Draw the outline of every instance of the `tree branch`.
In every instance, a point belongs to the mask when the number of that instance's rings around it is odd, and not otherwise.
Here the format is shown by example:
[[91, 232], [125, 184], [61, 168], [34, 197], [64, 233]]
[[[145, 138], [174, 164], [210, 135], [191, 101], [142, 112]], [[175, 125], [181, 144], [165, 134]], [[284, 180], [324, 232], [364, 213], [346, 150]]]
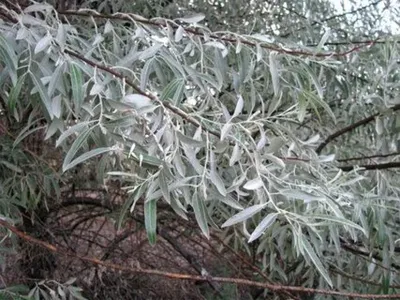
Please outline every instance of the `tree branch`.
[[[362, 168], [365, 170], [380, 170], [394, 168], [399, 168], [400, 166], [400, 162], [392, 162], [388, 163], [376, 164], [358, 165], [359, 169], [360, 168]], [[340, 169], [344, 171], [350, 171], [354, 169], [357, 165], [349, 165], [347, 166], [339, 166]]]
[[[256, 42], [252, 42], [248, 40], [216, 35], [217, 34], [212, 34], [208, 36], [210, 38], [235, 44], [239, 42], [246, 45], [255, 47], [258, 45], [262, 48], [269, 50], [296, 56], [330, 57], [341, 57], [358, 51], [362, 48], [373, 44], [373, 42], [369, 43], [364, 43], [343, 52], [327, 52], [323, 53], [319, 52], [317, 53], [308, 51], [288, 49], [285, 49], [273, 44], [260, 44]], [[167, 21], [154, 21], [139, 17], [133, 14], [124, 14], [118, 13], [109, 15], [92, 12], [91, 13], [68, 10], [69, 11], [58, 11], [59, 14], [64, 15], [71, 15], [75, 16], [99, 18], [107, 19], [122, 20], [132, 22], [132, 20], [139, 23], [150, 25], [163, 28], [163, 27], [167, 26]], [[194, 29], [188, 28], [184, 28], [185, 32], [195, 35], [204, 37], [204, 33]], [[170, 24], [174, 28], [178, 27], [174, 24]]]
[[[375, 119], [375, 117], [379, 116], [381, 113], [376, 113], [359, 121], [341, 129], [338, 131], [328, 136], [326, 140], [319, 145], [315, 151], [319, 154], [328, 143], [340, 136], [355, 129], [356, 128], [367, 124]], [[394, 111], [396, 111], [400, 109], [400, 104], [398, 104], [390, 108]]]
[[142, 90], [132, 81], [125, 76], [120, 73], [115, 71], [108, 67], [90, 60], [79, 54], [71, 50], [65, 49], [64, 52], [84, 62], [93, 67], [95, 67], [111, 74], [118, 78], [123, 80], [137, 92], [137, 93], [147, 97], [156, 102], [160, 102], [164, 106], [174, 113], [180, 116], [184, 119], [197, 127], [201, 126], [205, 130], [216, 137], [220, 138], [220, 134], [216, 131], [209, 129], [204, 126], [198, 121], [170, 103], [165, 101], [162, 101], [152, 94]]
[[354, 157], [343, 159], [337, 159], [338, 162], [345, 162], [353, 160], [364, 160], [376, 158], [383, 158], [398, 155], [400, 155], [400, 151], [396, 151], [398, 152], [395, 152], [387, 154], [380, 154], [368, 156]]
[[74, 253], [64, 251], [57, 247], [49, 243], [40, 240], [24, 233], [3, 219], [0, 219], [0, 225], [6, 228], [25, 241], [33, 243], [43, 248], [61, 255], [70, 257], [84, 261], [98, 266], [102, 266], [106, 268], [125, 272], [149, 275], [158, 276], [170, 279], [182, 280], [199, 281], [205, 282], [210, 280], [211, 281], [225, 283], [229, 283], [248, 286], [254, 286], [268, 289], [274, 292], [283, 291], [289, 291], [313, 295], [311, 294], [333, 295], [366, 299], [400, 299], [400, 294], [383, 295], [373, 294], [364, 294], [344, 292], [322, 289], [317, 289], [301, 287], [280, 285], [275, 285], [267, 283], [248, 280], [246, 279], [222, 277], [202, 276], [179, 273], [166, 272], [155, 269], [144, 269], [139, 267], [135, 268], [120, 265], [106, 262], [95, 258], [78, 255]]

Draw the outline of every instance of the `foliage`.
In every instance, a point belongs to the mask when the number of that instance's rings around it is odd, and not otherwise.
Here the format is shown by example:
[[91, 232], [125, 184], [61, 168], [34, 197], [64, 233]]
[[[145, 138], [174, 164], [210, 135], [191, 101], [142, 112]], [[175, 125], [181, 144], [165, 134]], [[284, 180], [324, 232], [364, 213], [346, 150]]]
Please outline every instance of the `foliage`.
[[[337, 13], [332, 5], [325, 1], [236, 1], [163, 1], [162, 6], [146, 1], [89, 1], [79, 4], [85, 10], [62, 10], [46, 3], [33, 2], [21, 10], [7, 1], [0, 8], [5, 20], [0, 24], [1, 105], [0, 132], [0, 217], [18, 223], [24, 213], [62, 201], [61, 190], [71, 184], [109, 187], [117, 184], [130, 195], [119, 214], [110, 215], [123, 228], [124, 218], [132, 213], [138, 203], [144, 203], [144, 223], [150, 244], [157, 243], [157, 221], [160, 205], [167, 204], [180, 219], [195, 219], [205, 237], [216, 233], [237, 250], [255, 256], [270, 280], [284, 284], [372, 293], [392, 293], [398, 281], [397, 270], [400, 265], [398, 253], [399, 192], [398, 169], [399, 122], [398, 39], [387, 28], [371, 26], [380, 17], [381, 9], [395, 16], [396, 10], [379, 0], [349, 15]], [[347, 276], [354, 276], [371, 284], [354, 284]], [[39, 141], [40, 151], [33, 149], [32, 137]], [[95, 177], [87, 178], [87, 170], [94, 170]]]

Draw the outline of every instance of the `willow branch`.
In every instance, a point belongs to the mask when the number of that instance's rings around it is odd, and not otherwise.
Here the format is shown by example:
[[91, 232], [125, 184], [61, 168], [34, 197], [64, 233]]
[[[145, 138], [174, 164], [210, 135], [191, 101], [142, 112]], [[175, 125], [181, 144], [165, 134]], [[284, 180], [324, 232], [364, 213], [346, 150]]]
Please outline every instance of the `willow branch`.
[[111, 74], [118, 78], [123, 80], [130, 86], [139, 94], [147, 97], [155, 102], [160, 102], [164, 106], [174, 113], [180, 116], [184, 119], [197, 127], [202, 126], [206, 131], [215, 136], [219, 138], [220, 134], [216, 131], [206, 128], [197, 120], [190, 116], [186, 113], [180, 109], [168, 102], [159, 100], [156, 96], [141, 89], [132, 81], [125, 76], [118, 72], [106, 66], [86, 58], [82, 55], [70, 50], [66, 49], [65, 48], [64, 52], [84, 62], [93, 67], [95, 67]]
[[386, 154], [380, 154], [368, 156], [353, 157], [344, 159], [337, 159], [338, 162], [345, 162], [355, 160], [364, 160], [376, 158], [384, 158], [392, 156], [400, 155], [400, 151], [395, 152]]
[[[382, 113], [376, 113], [374, 114], [348, 126], [341, 129], [330, 135], [326, 138], [324, 142], [323, 142], [317, 147], [316, 152], [319, 154], [323, 149], [329, 143], [338, 137], [359, 127], [367, 124], [372, 121], [378, 116]], [[398, 104], [390, 108], [394, 111], [396, 111], [400, 109], [400, 104]]]
[[301, 287], [280, 285], [276, 285], [244, 279], [224, 277], [202, 276], [161, 271], [156, 269], [145, 269], [138, 267], [134, 268], [107, 262], [92, 257], [82, 256], [69, 252], [64, 251], [58, 247], [33, 237], [21, 231], [3, 219], [0, 219], [0, 225], [6, 228], [25, 241], [33, 243], [52, 252], [77, 259], [98, 266], [102, 266], [109, 269], [132, 273], [158, 276], [170, 279], [183, 280], [198, 281], [205, 282], [210, 281], [235, 284], [249, 286], [253, 286], [268, 289], [274, 292], [283, 291], [291, 291], [299, 293], [310, 294], [335, 295], [339, 296], [366, 299], [400, 299], [400, 294], [385, 295], [371, 294], [365, 294], [342, 292], [323, 289], [317, 289]]
[[340, 166], [339, 168], [344, 171], [350, 171], [354, 169], [356, 167], [362, 168], [365, 170], [380, 170], [394, 168], [399, 168], [400, 166], [400, 162], [392, 162], [388, 163], [376, 164], [356, 165]]
[[[256, 47], [258, 45], [262, 48], [272, 51], [277, 51], [277, 52], [291, 55], [300, 56], [327, 57], [341, 57], [346, 56], [354, 52], [358, 52], [360, 49], [373, 44], [373, 41], [367, 42], [354, 47], [346, 51], [340, 52], [318, 52], [318, 53], [307, 51], [282, 48], [273, 44], [262, 44], [244, 39], [215, 35], [217, 34], [212, 34], [208, 37], [217, 40], [235, 44], [240, 43], [250, 46]], [[167, 21], [154, 21], [143, 18], [133, 14], [127, 14], [117, 13], [109, 15], [105, 14], [101, 14], [94, 11], [88, 12], [84, 12], [68, 10], [69, 11], [57, 11], [61, 15], [67, 15], [108, 19], [120, 20], [132, 22], [133, 21], [144, 24], [163, 28], [168, 25]], [[186, 33], [204, 37], [204, 33], [192, 28], [184, 28]], [[178, 27], [174, 24], [170, 24], [171, 27], [176, 28]]]

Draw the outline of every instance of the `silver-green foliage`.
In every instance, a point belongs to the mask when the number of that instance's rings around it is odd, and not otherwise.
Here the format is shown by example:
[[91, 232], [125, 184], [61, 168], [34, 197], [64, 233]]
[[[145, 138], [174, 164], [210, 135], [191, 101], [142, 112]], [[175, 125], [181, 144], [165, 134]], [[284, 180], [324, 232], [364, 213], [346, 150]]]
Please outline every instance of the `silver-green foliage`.
[[[348, 286], [340, 275], [330, 272], [332, 268], [369, 277], [376, 282], [397, 282], [392, 273], [342, 249], [343, 242], [350, 241], [383, 258], [381, 262], [386, 267], [400, 262], [395, 253], [399, 235], [395, 225], [399, 222], [399, 184], [397, 170], [341, 170], [339, 158], [397, 152], [399, 116], [389, 108], [398, 102], [398, 45], [395, 40], [360, 49], [345, 55], [332, 55], [346, 50], [326, 47], [325, 43], [342, 36], [335, 29], [315, 32], [307, 19], [298, 18], [299, 39], [286, 40], [264, 32], [233, 33], [228, 31], [213, 32], [204, 25], [206, 15], [193, 13], [173, 19], [158, 19], [150, 22], [138, 15], [120, 13], [109, 19], [96, 17], [96, 12], [88, 10], [77, 14], [59, 15], [49, 4], [35, 3], [19, 13], [11, 12], [17, 23], [5, 22], [0, 23], [1, 96], [5, 101], [8, 120], [15, 123], [22, 120], [25, 107], [32, 107], [27, 126], [19, 130], [13, 146], [18, 146], [25, 137], [41, 126], [46, 127], [46, 136], [64, 155], [63, 172], [82, 164], [96, 163], [99, 179], [119, 178], [133, 198], [126, 210], [134, 209], [136, 201], [144, 200], [145, 222], [150, 242], [156, 242], [157, 202], [167, 202], [180, 218], [188, 218], [188, 210], [193, 211], [201, 231], [208, 237], [212, 229], [223, 236], [225, 241], [250, 253], [249, 243], [257, 242], [257, 252], [263, 256], [263, 267], [272, 278], [293, 282], [284, 272], [284, 264], [295, 264], [303, 285], [331, 286], [360, 290], [364, 288]], [[322, 154], [315, 151], [328, 135], [374, 113], [380, 113], [375, 121], [351, 131], [328, 144]], [[17, 175], [21, 171], [7, 159], [1, 159], [0, 165]], [[310, 1], [333, 12], [324, 2]], [[2, 217], [10, 217], [9, 211], [2, 209]], [[393, 157], [376, 159], [385, 162]], [[316, 42], [315, 46], [304, 46]]]

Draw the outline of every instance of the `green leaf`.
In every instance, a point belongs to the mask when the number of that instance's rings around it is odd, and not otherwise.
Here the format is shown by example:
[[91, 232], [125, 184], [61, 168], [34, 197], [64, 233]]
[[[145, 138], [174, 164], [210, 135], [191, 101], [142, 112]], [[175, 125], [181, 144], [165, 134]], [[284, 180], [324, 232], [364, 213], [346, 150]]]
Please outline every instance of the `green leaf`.
[[93, 128], [88, 128], [79, 135], [73, 143], [67, 153], [63, 163], [63, 170], [69, 165], [76, 154], [85, 142], [87, 142], [87, 140]]
[[168, 189], [167, 178], [166, 173], [163, 169], [167, 167], [164, 164], [164, 168], [160, 171], [159, 178], [160, 188], [162, 192], [162, 194], [167, 203], [171, 204], [171, 200], [170, 193]]
[[337, 217], [335, 216], [324, 215], [314, 214], [316, 215], [312, 215], [312, 218], [325, 220], [330, 222], [342, 224], [341, 225], [352, 227], [356, 229], [361, 231], [365, 236], [366, 234], [366, 232], [364, 228], [353, 222], [344, 218]]
[[15, 112], [17, 102], [19, 98], [22, 87], [25, 82], [25, 79], [26, 73], [25, 73], [19, 77], [17, 82], [15, 86], [11, 88], [8, 100], [8, 107], [10, 112], [13, 113]]
[[144, 205], [145, 226], [148, 238], [150, 244], [153, 245], [156, 243], [156, 236], [157, 216], [157, 208], [156, 204], [157, 200], [153, 199], [154, 200], [146, 201]]
[[210, 235], [207, 218], [207, 209], [203, 200], [198, 198], [199, 197], [196, 190], [193, 196], [192, 201], [192, 205], [195, 215], [197, 222], [204, 235], [209, 239]]
[[261, 188], [263, 186], [263, 182], [261, 178], [257, 177], [257, 178], [251, 180], [246, 183], [243, 187], [244, 189], [251, 190], [255, 190]]
[[34, 53], [37, 54], [48, 48], [50, 46], [52, 39], [52, 37], [48, 32], [43, 38], [39, 40], [36, 46], [35, 45]]
[[185, 83], [183, 79], [176, 79], [172, 81], [164, 88], [160, 98], [163, 101], [168, 100], [172, 100], [173, 104], [175, 105], [179, 105], [182, 100], [182, 99]]
[[201, 13], [197, 13], [199, 14], [195, 14], [188, 16], [183, 17], [178, 19], [179, 20], [188, 23], [197, 23], [201, 21], [205, 18], [205, 15]]
[[273, 88], [275, 96], [278, 96], [279, 94], [280, 89], [279, 76], [278, 65], [276, 55], [277, 57], [277, 53], [273, 51], [272, 51], [269, 56], [270, 70], [273, 86]]
[[132, 157], [135, 161], [139, 163], [140, 166], [147, 166], [151, 167], [156, 168], [160, 167], [162, 165], [163, 161], [157, 158], [158, 157], [151, 156], [141, 151], [137, 151], [136, 147], [135, 150], [132, 152], [130, 153], [133, 155], [129, 155], [129, 153], [125, 153], [128, 154], [126, 155]]
[[66, 165], [64, 160], [63, 168], [63, 172], [67, 171], [67, 170], [72, 168], [77, 165], [93, 157], [110, 151], [112, 151], [115, 149], [112, 147], [103, 147], [101, 148], [97, 148], [83, 154], [72, 161], [68, 164], [67, 163]]
[[20, 133], [15, 140], [13, 144], [13, 147], [17, 146], [20, 142], [28, 136], [35, 132], [40, 130], [44, 128], [46, 128], [46, 126], [42, 126], [36, 127], [32, 129], [28, 130], [32, 124], [28, 124]]
[[81, 69], [79, 68], [74, 64], [70, 64], [70, 73], [71, 83], [73, 102], [75, 106], [75, 114], [79, 115], [79, 112], [83, 103], [84, 95], [83, 85], [84, 85], [83, 79], [83, 75]]
[[151, 72], [152, 74], [153, 68], [153, 59], [149, 59], [144, 65], [141, 73], [140, 88], [142, 90], [146, 90], [147, 85]]
[[9, 70], [9, 74], [13, 83], [14, 87], [17, 83], [17, 76], [18, 58], [14, 50], [10, 45], [10, 44], [1, 33], [0, 36], [0, 60], [5, 63]]
[[235, 215], [228, 219], [226, 222], [222, 224], [222, 228], [234, 225], [235, 224], [242, 222], [250, 218], [257, 213], [263, 209], [267, 205], [265, 204], [258, 204], [247, 208]]
[[120, 230], [121, 228], [126, 215], [129, 211], [132, 213], [137, 202], [143, 194], [145, 190], [144, 187], [143, 189], [144, 184], [142, 184], [134, 189], [133, 193], [130, 194], [127, 198], [125, 202], [124, 202], [120, 211], [119, 217], [117, 223], [117, 230]]
[[255, 240], [259, 238], [265, 231], [268, 228], [274, 223], [277, 217], [278, 213], [270, 213], [260, 222], [251, 235], [248, 241], [248, 243], [250, 243]]
[[85, 121], [78, 123], [71, 127], [67, 130], [63, 132], [57, 140], [56, 143], [56, 147], [58, 147], [65, 139], [71, 135], [84, 129], [85, 128], [87, 128], [87, 126], [96, 121]]
[[324, 278], [328, 284], [329, 284], [332, 288], [333, 284], [326, 269], [325, 268], [322, 264], [308, 240], [304, 238], [300, 238], [300, 244], [303, 248], [319, 272]]
[[41, 81], [37, 76], [37, 74], [33, 72], [29, 72], [31, 78], [34, 85], [37, 89], [39, 93], [41, 101], [42, 105], [43, 104], [47, 111], [49, 115], [50, 119], [53, 119], [54, 113], [53, 115], [52, 108], [52, 102], [46, 90]]
[[216, 171], [212, 169], [210, 172], [210, 180], [216, 187], [218, 191], [221, 195], [225, 197], [227, 194], [227, 193], [224, 182]]
[[9, 162], [4, 160], [0, 160], [0, 164], [2, 164], [9, 169], [13, 171], [18, 173], [22, 173], [24, 171], [21, 168]]

